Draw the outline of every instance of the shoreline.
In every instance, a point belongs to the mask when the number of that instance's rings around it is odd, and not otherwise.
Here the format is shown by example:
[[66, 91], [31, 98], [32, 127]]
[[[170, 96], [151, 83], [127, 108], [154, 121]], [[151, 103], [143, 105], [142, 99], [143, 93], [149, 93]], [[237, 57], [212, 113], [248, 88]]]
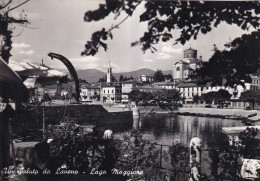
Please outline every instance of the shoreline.
[[163, 110], [158, 107], [156, 108], [151, 108], [147, 107], [145, 108], [141, 106], [137, 108], [141, 109], [140, 110], [140, 113], [149, 114], [164, 114], [162, 113], [181, 115], [190, 116], [207, 117], [211, 117], [227, 119], [231, 119], [248, 120], [254, 120], [249, 118], [256, 118], [256, 120], [260, 119], [260, 112], [256, 110], [251, 110], [235, 109], [227, 108], [229, 109], [217, 108], [204, 108], [200, 107], [184, 108], [180, 108], [177, 110], [171, 110], [167, 109]]

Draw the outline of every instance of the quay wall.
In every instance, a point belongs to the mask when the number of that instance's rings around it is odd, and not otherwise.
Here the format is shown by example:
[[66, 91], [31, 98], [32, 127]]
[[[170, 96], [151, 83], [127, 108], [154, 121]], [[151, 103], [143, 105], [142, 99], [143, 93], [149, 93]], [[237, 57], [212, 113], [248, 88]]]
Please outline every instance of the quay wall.
[[167, 113], [178, 110], [178, 108], [174, 106], [161, 107], [159, 106], [137, 106], [139, 109], [140, 113], [146, 113], [144, 114], [155, 113]]
[[[96, 125], [100, 127], [103, 127], [117, 131], [118, 124], [123, 125], [122, 132], [124, 129], [124, 125], [129, 126], [133, 124], [133, 120], [132, 111], [116, 112], [109, 112], [100, 105], [53, 105], [49, 106], [41, 107], [37, 109], [33, 109], [24, 111], [22, 111], [12, 120], [14, 129], [17, 130], [42, 129], [42, 124], [43, 116], [44, 114], [46, 125], [51, 124], [51, 125], [58, 124], [61, 122], [63, 122], [66, 117], [77, 120], [79, 124], [91, 124]], [[113, 123], [117, 123], [117, 127], [114, 126]]]

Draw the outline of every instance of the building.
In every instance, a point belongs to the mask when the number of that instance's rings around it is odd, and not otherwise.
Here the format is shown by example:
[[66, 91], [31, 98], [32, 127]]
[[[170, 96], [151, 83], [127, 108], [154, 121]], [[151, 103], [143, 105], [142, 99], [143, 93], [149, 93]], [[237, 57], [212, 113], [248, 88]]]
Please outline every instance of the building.
[[175, 81], [173, 82], [159, 82], [153, 83], [153, 86], [162, 88], [167, 89], [175, 89], [176, 87], [176, 82]]
[[102, 103], [120, 103], [122, 99], [122, 89], [120, 84], [116, 84], [117, 83], [113, 84], [106, 84], [102, 85], [101, 92], [101, 96], [100, 98]]
[[194, 71], [195, 70], [201, 66], [202, 61], [202, 57], [200, 55], [200, 59], [197, 59], [197, 50], [191, 49], [192, 48], [185, 50], [184, 51], [184, 58], [181, 60], [180, 60], [173, 64], [173, 79], [178, 79], [182, 80], [184, 79], [188, 79], [188, 77], [190, 74], [191, 76]]
[[157, 86], [147, 85], [143, 85], [141, 86], [137, 86], [134, 88], [132, 89], [137, 90], [138, 90], [142, 92], [151, 93], [159, 91], [162, 91], [166, 89], [164, 88], [159, 87]]
[[89, 86], [83, 85], [82, 87], [81, 85], [80, 92], [80, 100], [84, 102], [84, 101], [91, 102], [96, 102], [100, 100], [100, 87], [95, 85], [94, 86], [90, 85]]
[[121, 83], [112, 82], [112, 69], [109, 62], [109, 67], [107, 69], [107, 79], [106, 83], [102, 83], [101, 85], [100, 98], [101, 103], [111, 103], [109, 104], [117, 103], [121, 102], [122, 98], [122, 88]]
[[150, 74], [146, 75], [141, 75], [139, 79], [140, 82], [147, 83], [152, 83], [154, 80], [154, 75]]
[[129, 101], [129, 94], [137, 85], [138, 84], [137, 81], [133, 80], [126, 80], [128, 81], [123, 81], [122, 84], [122, 103], [128, 103]]
[[196, 95], [200, 96], [202, 95], [204, 90], [203, 86], [200, 86], [195, 83], [189, 82], [191, 83], [181, 83], [176, 86], [177, 90], [179, 90], [180, 93], [182, 98], [183, 98], [183, 103], [193, 103], [193, 97]]

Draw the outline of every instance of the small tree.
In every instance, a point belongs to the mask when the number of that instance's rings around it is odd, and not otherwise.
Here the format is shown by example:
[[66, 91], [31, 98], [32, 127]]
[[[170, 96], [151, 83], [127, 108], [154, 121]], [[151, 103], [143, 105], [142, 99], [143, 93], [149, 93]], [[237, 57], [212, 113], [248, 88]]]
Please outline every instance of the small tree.
[[196, 95], [193, 96], [193, 103], [198, 104], [200, 99], [200, 96], [196, 94]]
[[248, 90], [246, 91], [241, 93], [240, 99], [245, 102], [249, 102], [252, 103], [252, 108], [253, 110], [255, 106], [255, 102], [260, 100], [260, 96], [259, 92], [257, 92], [252, 90]]
[[124, 78], [122, 74], [121, 74], [119, 78], [119, 82], [125, 81], [124, 80]]
[[139, 101], [142, 100], [143, 96], [142, 97], [142, 92], [138, 90], [132, 90], [129, 94], [129, 100], [133, 102], [135, 102], [136, 105], [138, 105]]
[[220, 89], [216, 94], [216, 101], [220, 104], [221, 104], [222, 109], [223, 107], [224, 102], [228, 101], [228, 99], [229, 101], [232, 95], [226, 90], [222, 89]]
[[165, 79], [165, 77], [161, 70], [157, 69], [157, 70], [154, 75], [154, 81], [157, 82], [163, 82]]

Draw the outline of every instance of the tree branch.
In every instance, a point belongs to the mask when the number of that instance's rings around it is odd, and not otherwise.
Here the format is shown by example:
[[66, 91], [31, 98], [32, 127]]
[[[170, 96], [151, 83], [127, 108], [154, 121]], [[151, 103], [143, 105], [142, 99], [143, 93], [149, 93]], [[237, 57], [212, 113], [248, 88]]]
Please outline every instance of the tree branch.
[[9, 12], [21, 6], [31, 0], [27, 0], [22, 3], [12, 8], [5, 12], [4, 16], [6, 16], [8, 13]]
[[0, 7], [0, 9], [3, 9], [7, 7], [12, 1], [12, 0], [9, 1], [9, 2], [2, 7]]
[[[123, 22], [131, 16], [129, 13], [125, 18], [116, 25], [111, 27], [108, 31], [109, 32], [110, 32], [114, 29], [119, 27]], [[137, 6], [142, 2], [140, 0], [135, 6], [133, 9], [133, 12], [135, 10]]]
[[12, 17], [8, 17], [7, 20], [8, 23], [22, 23], [20, 24], [28, 23], [28, 20], [19, 19], [21, 20], [17, 19], [16, 19]]

